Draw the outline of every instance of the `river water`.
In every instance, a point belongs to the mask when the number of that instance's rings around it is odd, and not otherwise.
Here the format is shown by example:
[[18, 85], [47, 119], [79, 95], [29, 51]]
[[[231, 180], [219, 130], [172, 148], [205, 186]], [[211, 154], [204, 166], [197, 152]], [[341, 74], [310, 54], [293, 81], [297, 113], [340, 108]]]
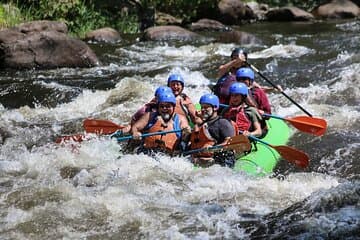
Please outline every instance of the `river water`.
[[[293, 128], [289, 145], [308, 152], [311, 164], [305, 169], [298, 169], [283, 159], [272, 176], [257, 178], [217, 166], [195, 171], [186, 158], [160, 156], [156, 159], [142, 155], [120, 153], [122, 146], [107, 137], [96, 138], [80, 143], [57, 144], [53, 141], [60, 135], [82, 132], [82, 120], [88, 117], [106, 119], [122, 124], [127, 123], [130, 117], [141, 105], [150, 100], [156, 87], [165, 84], [169, 73], [182, 73], [186, 82], [185, 91], [196, 103], [202, 94], [209, 91], [208, 86], [216, 80], [216, 67], [229, 60], [230, 51], [239, 45], [207, 42], [181, 43], [138, 42], [136, 36], [125, 36], [125, 41], [117, 45], [91, 44], [104, 66], [85, 69], [32, 70], [20, 71], [1, 70], [0, 80], [0, 239], [360, 239], [360, 166], [359, 162], [360, 152], [360, 22], [355, 20], [311, 23], [264, 23], [242, 26], [240, 30], [255, 34], [263, 43], [245, 46], [250, 52], [249, 61], [274, 83], [282, 85], [287, 94], [313, 115], [327, 120], [328, 130], [324, 136], [316, 137], [302, 133]], [[281, 94], [269, 94], [274, 112], [286, 118], [305, 114]], [[255, 81], [267, 85], [258, 75]]]

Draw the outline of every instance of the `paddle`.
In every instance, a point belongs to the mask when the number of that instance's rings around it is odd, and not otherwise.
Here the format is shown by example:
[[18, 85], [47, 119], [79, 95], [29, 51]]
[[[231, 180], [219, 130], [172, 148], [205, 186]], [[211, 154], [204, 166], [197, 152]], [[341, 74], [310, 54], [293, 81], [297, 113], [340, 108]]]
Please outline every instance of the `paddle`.
[[221, 149], [222, 150], [233, 150], [237, 153], [242, 153], [248, 151], [250, 151], [251, 147], [251, 143], [247, 137], [241, 134], [242, 135], [237, 135], [231, 138], [230, 139], [227, 144], [223, 145], [217, 145], [210, 147], [195, 149], [184, 152], [181, 154], [184, 156], [188, 155], [205, 151], [212, 151]]
[[111, 134], [117, 131], [118, 130], [122, 129], [126, 126], [122, 126], [108, 120], [92, 119], [85, 119], [83, 123], [83, 126], [85, 130], [87, 133], [106, 134]]
[[[270, 117], [278, 119], [289, 122], [290, 124], [299, 130], [306, 133], [312, 134], [317, 136], [321, 136], [326, 132], [327, 124], [326, 120], [322, 119], [323, 118], [318, 118], [306, 116], [298, 116], [290, 118], [285, 118], [280, 116], [268, 114], [265, 113], [261, 115], [265, 117]], [[229, 105], [224, 104], [220, 104], [220, 106], [224, 107], [228, 107]]]
[[299, 150], [292, 147], [282, 145], [280, 146], [275, 146], [253, 136], [248, 136], [249, 139], [259, 142], [272, 148], [276, 150], [282, 157], [283, 158], [291, 163], [292, 163], [301, 168], [305, 168], [308, 166], [309, 162], [309, 158], [307, 154]]
[[283, 91], [282, 91], [272, 82], [261, 73], [256, 67], [251, 64], [247, 62], [246, 62], [250, 67], [251, 68], [265, 80], [272, 86], [277, 89], [289, 100], [305, 113], [309, 116], [312, 117], [312, 115], [296, 102], [289, 96]]
[[[107, 134], [111, 134], [125, 127], [120, 125], [119, 125], [108, 120], [94, 119], [85, 119], [83, 122], [83, 126], [86, 132], [86, 133]], [[59, 137], [54, 142], [59, 143], [69, 141], [81, 142], [86, 139], [87, 139], [86, 135], [82, 134], [76, 134], [72, 135], [68, 135]]]
[[[164, 135], [169, 133], [173, 133], [180, 132], [183, 130], [178, 129], [180, 130], [175, 130], [163, 131], [151, 133], [146, 133], [141, 135], [141, 138], [157, 135]], [[116, 138], [118, 142], [128, 140], [133, 138], [133, 136], [131, 135], [127, 136], [121, 137], [116, 137]]]
[[278, 116], [265, 113], [261, 116], [270, 117], [283, 120], [288, 122], [297, 129], [303, 132], [309, 133], [317, 136], [321, 136], [326, 132], [327, 124], [326, 120], [320, 118], [316, 118], [307, 116], [298, 116], [290, 118], [285, 118]]

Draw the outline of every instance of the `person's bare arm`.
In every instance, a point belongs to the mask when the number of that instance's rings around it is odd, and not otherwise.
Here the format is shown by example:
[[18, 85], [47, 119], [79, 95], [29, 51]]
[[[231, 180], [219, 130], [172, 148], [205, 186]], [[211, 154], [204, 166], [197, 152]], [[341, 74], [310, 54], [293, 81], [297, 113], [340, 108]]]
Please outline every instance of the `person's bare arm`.
[[131, 128], [132, 135], [134, 139], [140, 139], [142, 134], [141, 131], [145, 128], [148, 123], [150, 119], [150, 112], [146, 113], [139, 119], [139, 120], [135, 122]]
[[220, 77], [227, 73], [233, 68], [238, 68], [242, 66], [246, 60], [245, 56], [242, 54], [240, 54], [238, 58], [232, 60], [223, 65], [221, 65], [218, 69], [218, 77]]
[[191, 133], [191, 128], [187, 119], [185, 116], [179, 114], [178, 116], [179, 116], [180, 123], [180, 127], [182, 131], [182, 140], [187, 140], [189, 136]]

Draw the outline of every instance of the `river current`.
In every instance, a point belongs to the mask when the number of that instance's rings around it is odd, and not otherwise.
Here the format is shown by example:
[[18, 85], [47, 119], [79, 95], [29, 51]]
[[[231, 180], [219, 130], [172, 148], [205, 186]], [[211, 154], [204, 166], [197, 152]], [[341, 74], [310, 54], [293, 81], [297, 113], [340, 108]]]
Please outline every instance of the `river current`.
[[[249, 52], [249, 61], [273, 82], [282, 86], [288, 95], [313, 115], [327, 120], [328, 128], [324, 136], [316, 137], [292, 129], [289, 145], [308, 153], [311, 165], [305, 169], [297, 168], [285, 160], [281, 160], [273, 175], [257, 178], [219, 166], [195, 170], [187, 158], [159, 156], [155, 159], [144, 155], [124, 154], [116, 141], [105, 136], [78, 143], [57, 144], [53, 141], [59, 136], [83, 132], [82, 121], [87, 118], [108, 119], [119, 124], [126, 124], [137, 109], [152, 98], [155, 88], [165, 84], [169, 73], [181, 73], [185, 80], [185, 92], [196, 103], [202, 94], [210, 91], [209, 86], [216, 81], [217, 67], [228, 61], [231, 50], [239, 45], [231, 43], [213, 43], [201, 42], [187, 43], [139, 42], [137, 36], [124, 36], [125, 40], [117, 45], [91, 44], [104, 65], [88, 69], [24, 70], [1, 70], [0, 79], [0, 239], [360, 239], [360, 44], [360, 21], [353, 20], [309, 23], [263, 23], [241, 26], [241, 30], [254, 34], [262, 43], [244, 46]], [[269, 94], [274, 113], [286, 117], [306, 115], [281, 94]], [[255, 81], [267, 85], [258, 74]]]

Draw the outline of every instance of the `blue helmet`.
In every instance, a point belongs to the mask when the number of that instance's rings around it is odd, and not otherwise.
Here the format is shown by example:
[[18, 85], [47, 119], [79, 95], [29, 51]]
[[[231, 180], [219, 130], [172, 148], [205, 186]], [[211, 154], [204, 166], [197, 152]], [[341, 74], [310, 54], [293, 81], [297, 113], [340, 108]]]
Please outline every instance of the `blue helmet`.
[[171, 74], [168, 78], [168, 84], [166, 85], [170, 86], [170, 83], [174, 81], [177, 81], [181, 83], [184, 88], [184, 82], [185, 84], [184, 80], [180, 74]]
[[245, 67], [242, 68], [238, 69], [236, 73], [236, 77], [237, 79], [240, 78], [244, 77], [245, 78], [249, 78], [252, 83], [254, 80], [254, 72], [251, 68]]
[[232, 58], [239, 55], [239, 54], [243, 54], [244, 55], [246, 60], [247, 60], [247, 58], [248, 54], [246, 50], [241, 48], [235, 48], [232, 52], [230, 57]]
[[229, 93], [232, 94], [240, 94], [246, 96], [248, 95], [248, 88], [244, 83], [236, 82], [232, 84], [229, 89]]
[[207, 94], [203, 95], [200, 99], [199, 103], [202, 104], [207, 104], [212, 105], [215, 109], [219, 108], [219, 99], [216, 95], [210, 94]]
[[169, 103], [173, 103], [171, 104], [176, 105], [176, 99], [173, 93], [171, 92], [165, 92], [159, 95], [158, 96], [158, 103], [166, 102]]
[[161, 94], [166, 93], [170, 93], [172, 92], [171, 88], [170, 88], [166, 86], [162, 86], [158, 87], [155, 91], [155, 97], [157, 97]]

